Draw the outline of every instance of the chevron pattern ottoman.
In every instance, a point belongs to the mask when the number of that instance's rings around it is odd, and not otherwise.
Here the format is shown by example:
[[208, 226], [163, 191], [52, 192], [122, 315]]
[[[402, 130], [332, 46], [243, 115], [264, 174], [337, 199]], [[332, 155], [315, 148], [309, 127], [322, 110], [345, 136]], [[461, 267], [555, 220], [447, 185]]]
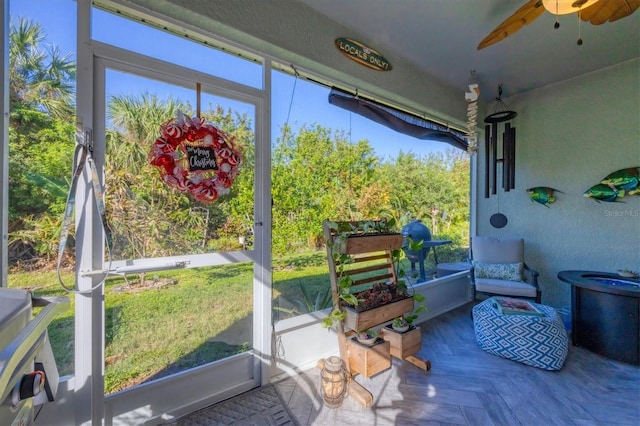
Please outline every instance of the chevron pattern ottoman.
[[513, 314], [507, 315], [500, 313], [494, 304], [494, 298], [490, 298], [475, 306], [472, 310], [475, 334], [480, 348], [489, 353], [546, 370], [558, 370], [562, 368], [568, 353], [568, 338], [561, 318], [554, 308], [540, 304], [532, 303], [543, 315], [538, 316]]

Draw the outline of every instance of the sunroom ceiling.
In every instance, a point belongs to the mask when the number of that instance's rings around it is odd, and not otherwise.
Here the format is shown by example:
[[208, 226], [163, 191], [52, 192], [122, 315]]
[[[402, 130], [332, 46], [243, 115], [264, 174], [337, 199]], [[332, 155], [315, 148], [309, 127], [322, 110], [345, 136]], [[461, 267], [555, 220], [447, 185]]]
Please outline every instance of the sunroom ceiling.
[[[379, 52], [392, 52], [405, 58], [430, 74], [463, 88], [471, 80], [471, 70], [475, 70], [476, 78], [484, 89], [484, 96], [496, 97], [499, 83], [503, 85], [507, 96], [548, 85], [620, 63], [640, 56], [640, 11], [618, 21], [597, 26], [582, 22], [579, 26], [576, 14], [559, 16], [560, 28], [554, 30], [555, 16], [546, 11], [536, 20], [505, 40], [479, 51], [476, 47], [480, 41], [529, 0], [404, 0], [400, 1], [378, 0], [299, 0], [330, 18], [352, 29], [354, 34], [344, 35], [358, 38]], [[580, 30], [583, 46], [576, 45]]]
[[[209, 30], [215, 31], [216, 24], [206, 24], [209, 18], [225, 23], [226, 16], [235, 19], [239, 31], [255, 32], [259, 44], [275, 43], [283, 39], [290, 45], [315, 39], [313, 34], [300, 34], [295, 31], [317, 31], [318, 49], [325, 47], [327, 28], [336, 26], [303, 25], [307, 21], [330, 20], [347, 29], [344, 34], [330, 34], [334, 38], [343, 37], [354, 39], [379, 52], [387, 58], [401, 58], [439, 80], [464, 90], [472, 80], [480, 83], [484, 100], [492, 100], [498, 93], [498, 86], [502, 84], [505, 97], [565, 80], [640, 57], [640, 10], [615, 22], [596, 25], [579, 21], [576, 14], [559, 16], [560, 28], [554, 30], [555, 16], [545, 10], [541, 16], [505, 40], [481, 50], [476, 50], [480, 41], [529, 0], [269, 0], [268, 6], [255, 0], [100, 0], [96, 3], [137, 4], [175, 19], [199, 22]], [[337, 55], [330, 57], [338, 70], [344, 63], [344, 57]], [[600, 0], [637, 4], [638, 0]], [[579, 37], [583, 40], [582, 46], [576, 45]]]

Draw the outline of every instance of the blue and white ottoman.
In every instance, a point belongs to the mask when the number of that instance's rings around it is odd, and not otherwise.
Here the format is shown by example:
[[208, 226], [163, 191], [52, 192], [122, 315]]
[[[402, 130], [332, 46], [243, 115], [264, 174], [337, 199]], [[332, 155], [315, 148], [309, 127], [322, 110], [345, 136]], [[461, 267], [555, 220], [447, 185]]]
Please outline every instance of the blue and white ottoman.
[[561, 318], [554, 308], [539, 304], [533, 303], [545, 316], [525, 315], [502, 315], [494, 305], [494, 298], [490, 298], [473, 307], [473, 313], [474, 331], [480, 348], [489, 353], [546, 370], [558, 370], [562, 368], [568, 353], [568, 338]]

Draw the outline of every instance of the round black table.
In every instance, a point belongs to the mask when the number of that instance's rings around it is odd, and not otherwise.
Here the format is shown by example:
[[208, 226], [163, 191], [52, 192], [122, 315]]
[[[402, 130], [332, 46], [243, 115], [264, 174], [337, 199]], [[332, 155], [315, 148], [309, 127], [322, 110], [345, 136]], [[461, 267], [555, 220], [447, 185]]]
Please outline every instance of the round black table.
[[616, 274], [594, 271], [569, 270], [558, 272], [558, 279], [571, 285], [572, 328], [571, 333], [573, 346], [581, 346], [608, 358], [633, 364], [640, 365], [640, 279], [622, 277]]

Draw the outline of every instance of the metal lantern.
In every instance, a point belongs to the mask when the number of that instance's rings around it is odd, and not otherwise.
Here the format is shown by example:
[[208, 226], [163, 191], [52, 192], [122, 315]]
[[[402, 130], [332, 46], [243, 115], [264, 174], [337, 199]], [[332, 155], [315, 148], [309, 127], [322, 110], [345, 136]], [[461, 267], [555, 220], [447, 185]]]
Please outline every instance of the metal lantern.
[[341, 406], [347, 389], [347, 375], [343, 366], [343, 362], [341, 358], [336, 356], [332, 356], [325, 359], [324, 366], [321, 371], [321, 382], [324, 404], [331, 408], [337, 408]]

